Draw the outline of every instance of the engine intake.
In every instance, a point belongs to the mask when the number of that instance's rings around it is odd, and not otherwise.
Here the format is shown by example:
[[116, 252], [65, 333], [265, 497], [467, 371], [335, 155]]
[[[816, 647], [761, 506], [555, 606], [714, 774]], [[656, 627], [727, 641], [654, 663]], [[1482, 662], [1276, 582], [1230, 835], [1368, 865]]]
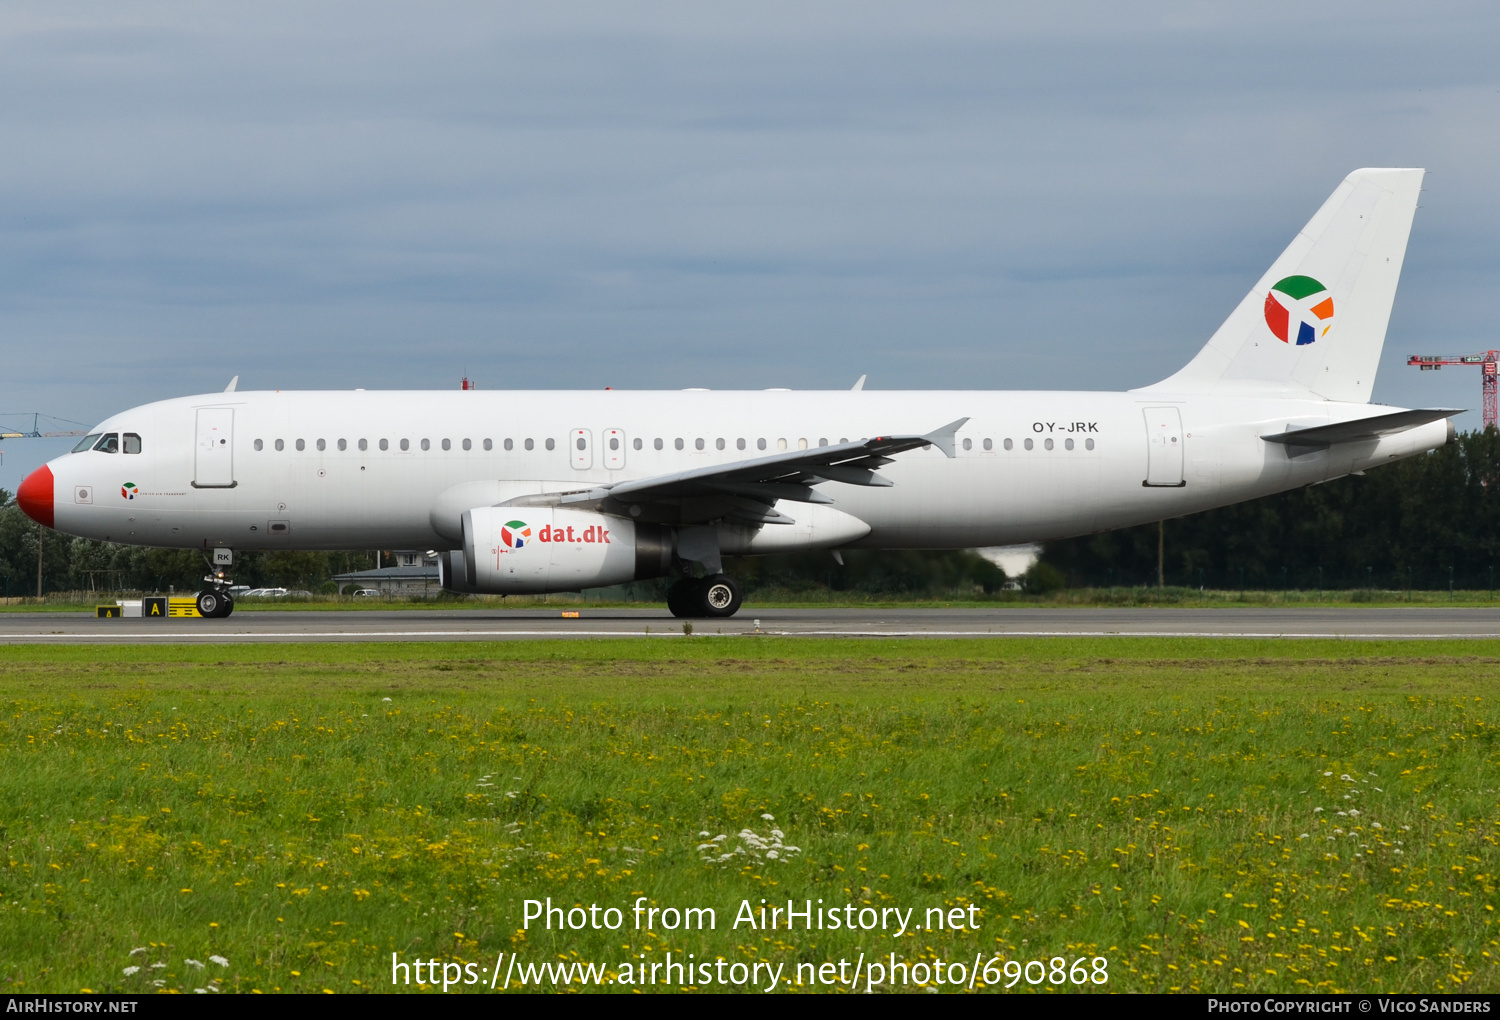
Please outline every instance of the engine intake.
[[671, 536], [666, 528], [619, 517], [552, 507], [499, 507], [477, 507], [462, 514], [462, 549], [445, 553], [440, 559], [441, 584], [447, 590], [464, 593], [511, 594], [542, 594], [618, 584], [665, 575], [671, 566]]

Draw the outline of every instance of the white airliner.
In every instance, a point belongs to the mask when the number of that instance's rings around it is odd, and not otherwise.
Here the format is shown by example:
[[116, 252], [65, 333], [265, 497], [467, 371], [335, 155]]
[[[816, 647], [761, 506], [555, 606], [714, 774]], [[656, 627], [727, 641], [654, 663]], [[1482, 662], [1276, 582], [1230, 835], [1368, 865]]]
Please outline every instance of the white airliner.
[[[1362, 168], [1347, 177], [1191, 362], [1162, 383], [1126, 392], [846, 391], [248, 392], [227, 391], [146, 404], [109, 417], [74, 449], [28, 476], [17, 493], [22, 509], [40, 523], [71, 535], [139, 545], [199, 549], [220, 567], [238, 550], [386, 548], [439, 549], [443, 586], [458, 593], [535, 594], [673, 576], [668, 605], [678, 616], [730, 616], [741, 606], [739, 585], [722, 573], [721, 557], [815, 549], [952, 549], [1047, 541], [1175, 517], [1347, 475], [1438, 448], [1452, 439], [1451, 409], [1403, 410], [1369, 403], [1424, 171]], [[203, 616], [224, 616], [232, 609], [222, 570], [212, 570], [198, 599]]]

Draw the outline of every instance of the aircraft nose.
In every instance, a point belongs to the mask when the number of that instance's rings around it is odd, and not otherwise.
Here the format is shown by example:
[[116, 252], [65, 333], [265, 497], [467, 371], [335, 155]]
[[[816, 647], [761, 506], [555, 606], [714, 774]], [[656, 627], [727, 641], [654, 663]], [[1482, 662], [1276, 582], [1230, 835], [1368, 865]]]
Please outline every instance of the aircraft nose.
[[16, 494], [17, 502], [23, 512], [41, 525], [52, 528], [54, 523], [54, 477], [49, 467], [44, 465], [27, 476], [21, 484]]

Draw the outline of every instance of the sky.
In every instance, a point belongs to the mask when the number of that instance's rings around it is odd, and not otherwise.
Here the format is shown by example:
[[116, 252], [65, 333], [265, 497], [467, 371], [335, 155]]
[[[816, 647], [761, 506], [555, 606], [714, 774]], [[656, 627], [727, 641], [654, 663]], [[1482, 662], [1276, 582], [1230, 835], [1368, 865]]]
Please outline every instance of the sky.
[[[1500, 7], [1490, 3], [805, 3], [258, 3], [251, 5], [48, 2], [0, 6], [0, 425], [32, 410], [88, 424], [148, 400], [221, 389], [237, 374], [242, 388], [456, 388], [465, 373], [483, 388], [846, 388], [865, 373], [870, 388], [1122, 389], [1156, 382], [1187, 362], [1347, 172], [1363, 165], [1429, 168], [1374, 394], [1380, 403], [1473, 408], [1460, 427], [1478, 427], [1478, 371], [1407, 369], [1405, 355], [1500, 348], [1492, 326], [1500, 299]], [[69, 446], [67, 440], [3, 440], [0, 488]]]

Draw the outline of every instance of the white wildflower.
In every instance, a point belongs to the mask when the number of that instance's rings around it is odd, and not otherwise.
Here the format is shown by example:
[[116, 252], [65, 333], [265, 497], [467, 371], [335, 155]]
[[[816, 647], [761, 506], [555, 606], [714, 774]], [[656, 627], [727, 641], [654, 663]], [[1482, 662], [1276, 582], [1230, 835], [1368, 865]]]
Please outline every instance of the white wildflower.
[[1326, 777], [1330, 777], [1334, 774], [1330, 771], [1326, 771], [1322, 774]]
[[152, 981], [151, 984], [156, 987], [164, 987], [166, 983], [165, 980], [158, 979]]
[[1372, 824], [1372, 828], [1377, 830], [1384, 829], [1380, 822], [1374, 822], [1370, 824]]
[[1353, 782], [1354, 780], [1347, 774], [1342, 774], [1340, 777], [1342, 781], [1346, 781]]
[[150, 969], [164, 969], [167, 965], [163, 962], [157, 962], [150, 965]]
[[1358, 817], [1361, 813], [1356, 809], [1351, 808], [1348, 813], [1350, 817]]
[[705, 839], [710, 837], [710, 831], [704, 830], [699, 832], [699, 837]]
[[207, 990], [204, 988], [196, 988], [192, 990], [194, 994], [206, 994]]
[[1320, 813], [1325, 809], [1320, 806], [1313, 809], [1314, 813]]
[[774, 816], [768, 813], [764, 813], [760, 816], [762, 820], [770, 821], [774, 821]]
[[229, 961], [225, 957], [218, 955], [209, 955], [209, 961], [214, 963], [219, 966], [227, 968], [229, 965]]
[[388, 697], [383, 697], [382, 700], [384, 702], [392, 702], [392, 698]]
[[184, 961], [186, 965], [193, 967], [197, 969], [202, 969], [205, 965], [200, 961], [188, 958]]
[[1303, 833], [1298, 836], [1298, 840], [1309, 838], [1309, 834]]
[[766, 856], [769, 859], [775, 859], [779, 856], [777, 851], [773, 849], [767, 851]]
[[133, 975], [139, 972], [141, 968], [133, 965], [123, 968], [123, 974], [128, 977]]

